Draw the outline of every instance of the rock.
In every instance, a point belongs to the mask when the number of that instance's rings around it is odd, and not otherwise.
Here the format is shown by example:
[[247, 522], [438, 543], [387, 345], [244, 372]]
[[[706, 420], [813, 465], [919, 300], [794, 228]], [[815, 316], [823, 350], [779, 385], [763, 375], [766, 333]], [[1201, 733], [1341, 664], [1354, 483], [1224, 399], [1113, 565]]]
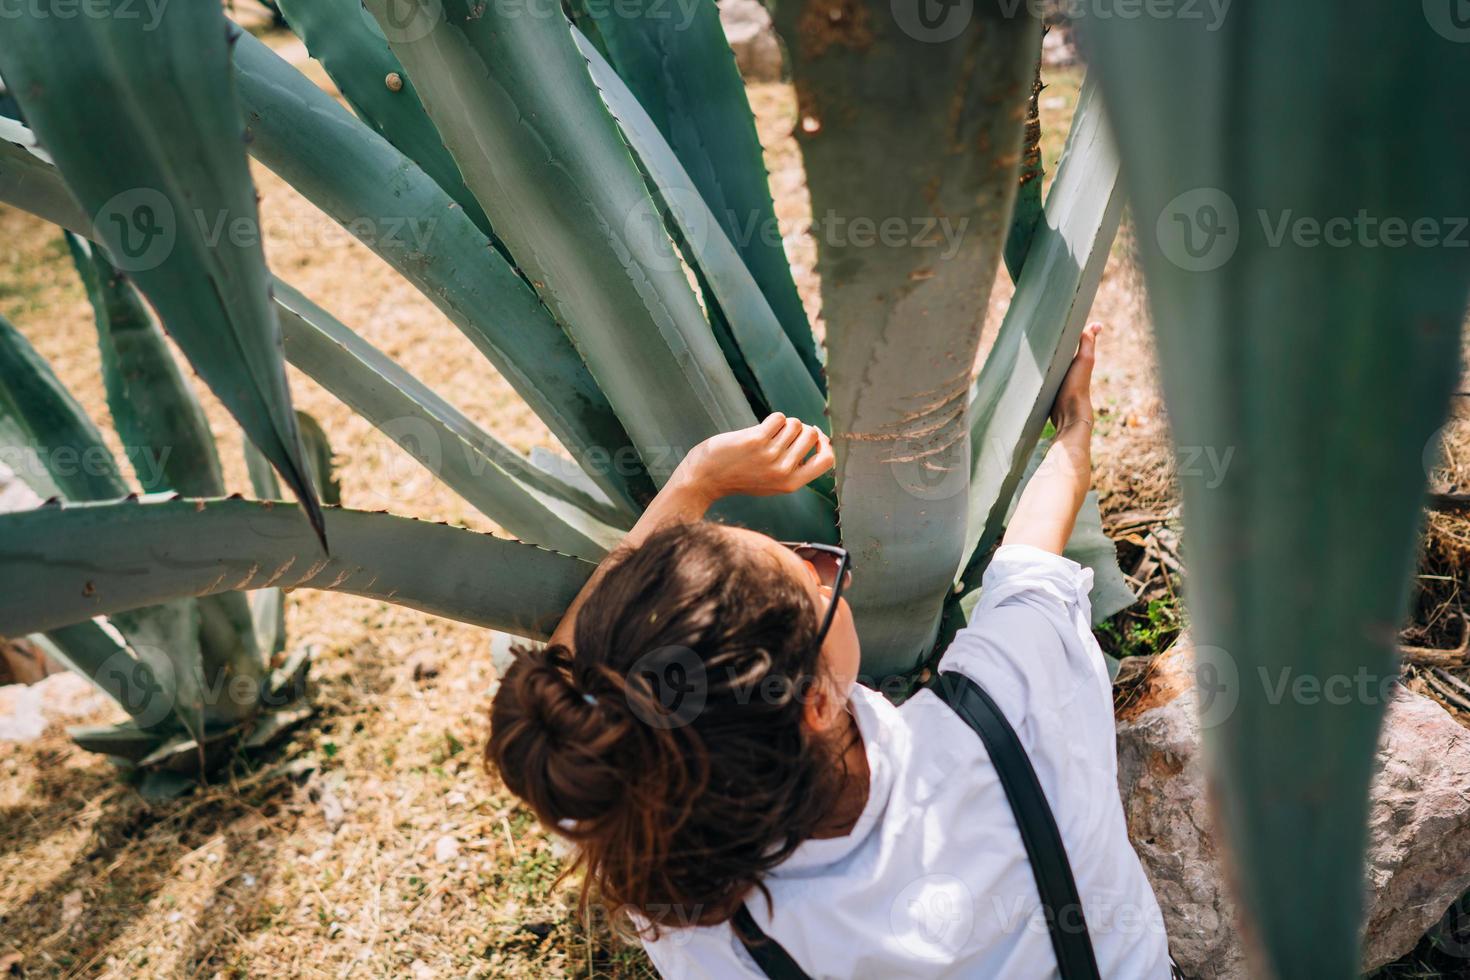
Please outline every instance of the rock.
[[39, 738], [50, 723], [92, 714], [115, 703], [79, 675], [67, 672], [53, 674], [34, 684], [16, 684], [0, 687], [0, 741], [30, 742]]
[[722, 0], [719, 4], [721, 22], [741, 74], [747, 83], [780, 81], [782, 73], [782, 56], [769, 13], [758, 0]]
[[[1200, 756], [1192, 651], [1186, 636], [1157, 661], [1140, 698], [1120, 711], [1118, 730], [1119, 778], [1130, 834], [1163, 911], [1173, 955], [1187, 976], [1208, 980], [1249, 976], [1233, 903], [1225, 890]], [[1406, 954], [1470, 885], [1470, 734], [1432, 700], [1402, 689], [1389, 707], [1372, 790], [1368, 867], [1369, 911], [1363, 965], [1365, 973]]]

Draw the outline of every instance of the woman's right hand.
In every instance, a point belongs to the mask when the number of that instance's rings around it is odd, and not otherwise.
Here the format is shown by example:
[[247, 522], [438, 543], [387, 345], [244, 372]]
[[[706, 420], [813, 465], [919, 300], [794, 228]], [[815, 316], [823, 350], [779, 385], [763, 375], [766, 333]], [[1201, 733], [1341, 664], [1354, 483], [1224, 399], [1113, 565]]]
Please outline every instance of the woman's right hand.
[[829, 438], [817, 427], [774, 412], [757, 425], [711, 437], [694, 448], [677, 467], [675, 478], [684, 480], [689, 488], [713, 500], [732, 495], [763, 496], [794, 492], [834, 466], [835, 459]]

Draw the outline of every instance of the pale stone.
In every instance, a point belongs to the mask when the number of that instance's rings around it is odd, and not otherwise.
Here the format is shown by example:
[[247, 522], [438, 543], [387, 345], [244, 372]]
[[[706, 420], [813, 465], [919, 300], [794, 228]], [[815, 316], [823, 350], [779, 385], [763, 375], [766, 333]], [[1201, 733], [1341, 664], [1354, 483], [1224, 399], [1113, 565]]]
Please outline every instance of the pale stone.
[[[1186, 639], [1157, 660], [1141, 700], [1123, 710], [1118, 725], [1119, 777], [1130, 834], [1163, 910], [1173, 955], [1187, 976], [1208, 980], [1249, 977], [1234, 905], [1226, 892], [1202, 768], [1191, 650]], [[1385, 724], [1372, 791], [1367, 879], [1369, 902], [1363, 969], [1369, 971], [1406, 954], [1470, 885], [1470, 734], [1432, 700], [1404, 689], [1392, 701]]]

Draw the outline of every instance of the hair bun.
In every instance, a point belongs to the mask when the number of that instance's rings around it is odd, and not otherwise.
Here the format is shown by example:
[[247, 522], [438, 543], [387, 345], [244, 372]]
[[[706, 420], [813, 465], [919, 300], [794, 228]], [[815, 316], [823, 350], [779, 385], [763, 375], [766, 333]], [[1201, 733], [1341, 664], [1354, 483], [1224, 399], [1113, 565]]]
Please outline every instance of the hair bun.
[[619, 718], [607, 701], [577, 687], [570, 653], [563, 645], [518, 649], [493, 701], [491, 716], [493, 732], [489, 752], [511, 791], [527, 800], [544, 820], [551, 823], [591, 820], [606, 814], [624, 798], [626, 778], [617, 764], [617, 744], [626, 736], [627, 718]]

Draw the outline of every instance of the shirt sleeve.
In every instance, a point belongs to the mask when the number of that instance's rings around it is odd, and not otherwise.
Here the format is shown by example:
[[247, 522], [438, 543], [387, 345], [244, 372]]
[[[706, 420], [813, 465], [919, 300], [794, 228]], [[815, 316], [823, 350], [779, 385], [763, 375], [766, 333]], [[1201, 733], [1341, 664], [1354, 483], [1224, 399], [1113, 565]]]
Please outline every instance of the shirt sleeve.
[[1090, 628], [1092, 571], [1069, 559], [1029, 545], [1006, 545], [997, 550], [984, 574], [981, 595], [966, 627], [960, 631], [941, 661], [940, 668], [958, 670], [984, 685], [1016, 726], [1029, 716], [1039, 704], [1056, 711], [1082, 698], [1092, 707], [1106, 706], [1111, 713], [1111, 690], [1106, 663]]

